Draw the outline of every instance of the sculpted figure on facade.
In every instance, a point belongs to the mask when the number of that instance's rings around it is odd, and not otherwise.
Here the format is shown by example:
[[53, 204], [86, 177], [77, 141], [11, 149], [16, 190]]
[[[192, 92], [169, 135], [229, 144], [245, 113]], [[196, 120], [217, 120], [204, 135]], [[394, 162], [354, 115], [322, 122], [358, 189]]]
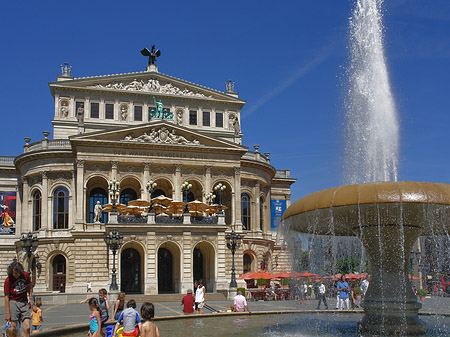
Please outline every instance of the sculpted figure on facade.
[[101, 222], [102, 210], [102, 204], [101, 206], [100, 201], [97, 201], [95, 206], [94, 209], [94, 223], [99, 223]]
[[145, 132], [141, 135], [135, 137], [131, 134], [126, 135], [123, 140], [128, 141], [142, 142], [157, 143], [178, 144], [195, 145], [200, 145], [200, 142], [198, 140], [194, 139], [191, 141], [180, 135], [177, 135], [175, 128], [170, 131], [165, 127], [161, 127], [161, 128], [157, 130], [153, 127], [150, 133]]
[[60, 116], [63, 118], [68, 118], [69, 110], [69, 102], [66, 100], [62, 100], [61, 103], [60, 112]]
[[240, 132], [241, 132], [239, 120], [237, 116], [235, 116], [233, 124], [234, 132], [236, 136], [239, 136]]
[[126, 121], [128, 116], [128, 106], [124, 104], [122, 106], [121, 104], [120, 111], [121, 117], [121, 121]]
[[183, 111], [182, 109], [178, 109], [176, 112], [176, 122], [178, 125], [182, 125], [183, 123]]
[[84, 121], [84, 107], [80, 106], [79, 108], [78, 106], [77, 113], [77, 119], [79, 123], [80, 123]]

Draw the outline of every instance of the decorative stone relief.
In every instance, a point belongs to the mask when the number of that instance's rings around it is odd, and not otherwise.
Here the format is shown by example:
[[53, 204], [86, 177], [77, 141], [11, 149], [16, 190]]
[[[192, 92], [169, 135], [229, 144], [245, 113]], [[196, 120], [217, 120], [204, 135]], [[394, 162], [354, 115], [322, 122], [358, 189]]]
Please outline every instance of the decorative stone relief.
[[61, 99], [60, 102], [60, 117], [63, 118], [68, 118], [69, 112], [69, 100], [65, 99]]
[[52, 181], [63, 181], [71, 183], [73, 174], [72, 172], [57, 172], [55, 173], [48, 173], [48, 178]]
[[126, 141], [156, 143], [173, 144], [200, 145], [200, 142], [194, 138], [191, 142], [181, 135], [177, 135], [174, 128], [171, 132], [165, 127], [158, 128], [160, 129], [153, 128], [150, 133], [144, 132], [141, 136], [133, 137], [131, 134], [126, 136], [123, 140]]
[[121, 121], [127, 121], [128, 115], [128, 104], [121, 104], [120, 107], [120, 115]]
[[231, 172], [224, 170], [219, 170], [216, 175], [222, 177], [229, 177], [231, 176]]
[[178, 125], [182, 125], [183, 123], [183, 119], [184, 109], [182, 108], [178, 108], [176, 109], [175, 120]]
[[160, 83], [158, 79], [150, 79], [146, 81], [134, 79], [133, 81], [125, 82], [118, 82], [110, 83], [105, 85], [101, 84], [90, 86], [87, 88], [95, 88], [110, 89], [132, 91], [137, 91], [158, 93], [176, 95], [186, 96], [201, 97], [207, 97], [211, 98], [211, 95], [207, 96], [205, 94], [198, 92], [194, 92], [186, 88], [182, 89], [182, 88], [177, 87], [170, 83]]
[[184, 172], [183, 176], [203, 176], [203, 171], [201, 169], [193, 168], [189, 168]]
[[85, 160], [77, 160], [77, 167], [79, 168], [83, 168], [85, 163]]
[[31, 187], [36, 184], [41, 184], [42, 182], [42, 176], [38, 175], [34, 175], [36, 176], [28, 177], [23, 177], [28, 181], [28, 185]]
[[113, 169], [117, 169], [118, 165], [118, 161], [111, 161], [111, 168]]
[[128, 166], [120, 166], [119, 168], [119, 172], [124, 173], [141, 173], [142, 171], [143, 170], [139, 167], [130, 165]]
[[85, 171], [88, 172], [109, 172], [111, 168], [111, 166], [106, 164], [85, 164]]

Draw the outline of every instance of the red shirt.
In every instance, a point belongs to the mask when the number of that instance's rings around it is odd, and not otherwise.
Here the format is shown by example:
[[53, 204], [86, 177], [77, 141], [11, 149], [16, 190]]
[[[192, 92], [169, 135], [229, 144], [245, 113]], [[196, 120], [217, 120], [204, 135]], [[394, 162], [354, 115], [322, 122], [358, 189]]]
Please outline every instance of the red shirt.
[[7, 277], [4, 284], [4, 291], [5, 295], [9, 295], [9, 300], [13, 300], [19, 302], [28, 302], [27, 291], [31, 285], [31, 279], [27, 272], [24, 272], [24, 277], [20, 277], [17, 279]]
[[186, 294], [182, 299], [181, 303], [184, 304], [183, 312], [188, 313], [193, 313], [194, 311], [193, 306], [195, 299], [193, 295], [189, 294]]

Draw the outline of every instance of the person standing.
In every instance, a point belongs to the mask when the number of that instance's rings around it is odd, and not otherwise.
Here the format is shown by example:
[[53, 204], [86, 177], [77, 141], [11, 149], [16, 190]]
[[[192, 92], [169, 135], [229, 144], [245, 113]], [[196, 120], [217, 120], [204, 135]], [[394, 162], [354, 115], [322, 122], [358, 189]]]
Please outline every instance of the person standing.
[[32, 322], [31, 333], [39, 332], [42, 328], [42, 324], [43, 320], [42, 311], [40, 308], [42, 306], [42, 302], [40, 298], [39, 297], [36, 301], [36, 305], [33, 309], [32, 316]]
[[[105, 334], [102, 330], [102, 329], [105, 325], [106, 322], [109, 318], [109, 310], [110, 308], [109, 303], [107, 299], [107, 290], [103, 288], [99, 290], [99, 294], [96, 298], [98, 302], [101, 314], [101, 323], [100, 332], [101, 336], [105, 336]], [[80, 304], [83, 304], [95, 297], [92, 296], [80, 302]]]
[[125, 307], [125, 298], [126, 294], [123, 292], [119, 292], [118, 297], [114, 305], [114, 311], [113, 316], [115, 320], [118, 320], [121, 314]]
[[92, 283], [88, 281], [87, 284], [87, 292], [92, 292]]
[[318, 288], [318, 303], [317, 310], [321, 309], [320, 308], [321, 301], [323, 301], [324, 304], [327, 310], [328, 310], [328, 307], [326, 297], [326, 288], [322, 281], [320, 285]]
[[200, 314], [203, 314], [203, 310], [202, 309], [205, 303], [205, 288], [203, 285], [203, 281], [204, 280], [200, 279], [196, 291], [195, 296], [195, 300], [196, 312]]
[[369, 282], [366, 277], [362, 280], [361, 284], [360, 289], [361, 287], [363, 297], [364, 299], [367, 290], [369, 286]]
[[192, 314], [194, 311], [194, 305], [195, 299], [193, 295], [192, 294], [193, 292], [190, 288], [187, 292], [187, 294], [182, 298], [181, 305], [185, 305], [183, 307], [183, 312], [186, 314]]
[[340, 280], [337, 285], [337, 290], [339, 293], [340, 300], [339, 303], [339, 310], [343, 310], [342, 309], [345, 304], [345, 309], [349, 311], [349, 286], [345, 279], [344, 275], [342, 275]]
[[24, 333], [23, 337], [30, 337], [30, 331], [31, 309], [33, 305], [32, 300], [32, 290], [33, 288], [31, 279], [28, 273], [24, 271], [23, 266], [18, 262], [13, 262], [8, 266], [7, 273], [8, 275], [4, 283], [5, 305], [5, 318], [7, 322], [10, 322], [13, 327], [17, 328], [18, 321], [21, 321]]
[[236, 296], [234, 298], [234, 312], [244, 312], [245, 310], [246, 309], [250, 314], [251, 312], [247, 306], [247, 302], [241, 291], [238, 291]]

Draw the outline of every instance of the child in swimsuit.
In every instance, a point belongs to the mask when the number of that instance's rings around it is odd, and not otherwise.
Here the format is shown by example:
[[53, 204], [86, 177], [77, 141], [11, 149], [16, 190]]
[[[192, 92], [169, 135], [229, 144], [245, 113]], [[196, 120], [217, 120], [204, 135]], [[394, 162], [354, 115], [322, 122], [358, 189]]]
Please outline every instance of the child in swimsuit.
[[91, 310], [92, 311], [90, 316], [89, 329], [88, 336], [91, 337], [100, 337], [100, 331], [99, 327], [101, 326], [101, 320], [100, 318], [101, 314], [101, 310], [99, 306], [98, 302], [96, 298], [91, 298], [88, 303]]

